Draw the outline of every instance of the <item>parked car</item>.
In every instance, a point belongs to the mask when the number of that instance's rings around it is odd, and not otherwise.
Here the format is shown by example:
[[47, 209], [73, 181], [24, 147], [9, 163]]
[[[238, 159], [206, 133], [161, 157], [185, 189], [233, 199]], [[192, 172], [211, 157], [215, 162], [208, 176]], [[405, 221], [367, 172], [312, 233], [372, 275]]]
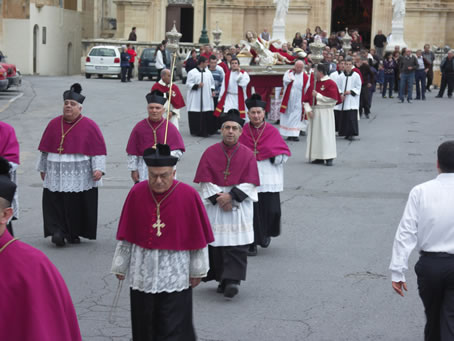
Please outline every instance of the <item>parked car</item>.
[[106, 75], [114, 75], [119, 78], [121, 77], [120, 56], [120, 51], [118, 47], [114, 46], [94, 46], [87, 55], [85, 65], [85, 75], [88, 80], [92, 75], [97, 74], [99, 79]]
[[0, 91], [3, 91], [7, 89], [8, 87], [7, 71], [1, 66], [0, 67]]
[[[138, 70], [138, 79], [141, 81], [144, 77], [148, 77], [151, 81], [153, 77], [158, 77], [158, 71], [155, 66], [155, 55], [156, 47], [143, 49], [139, 59]], [[182, 65], [181, 61], [177, 56], [174, 71], [174, 78], [177, 77], [182, 80]], [[167, 50], [165, 50], [166, 56], [166, 66], [169, 70], [171, 66], [172, 57], [171, 53]]]
[[13, 64], [7, 63], [6, 58], [0, 50], [0, 65], [6, 72], [6, 76], [8, 84], [7, 87], [8, 88], [12, 86], [20, 86], [21, 84], [22, 78], [20, 72], [15, 68], [17, 67]]

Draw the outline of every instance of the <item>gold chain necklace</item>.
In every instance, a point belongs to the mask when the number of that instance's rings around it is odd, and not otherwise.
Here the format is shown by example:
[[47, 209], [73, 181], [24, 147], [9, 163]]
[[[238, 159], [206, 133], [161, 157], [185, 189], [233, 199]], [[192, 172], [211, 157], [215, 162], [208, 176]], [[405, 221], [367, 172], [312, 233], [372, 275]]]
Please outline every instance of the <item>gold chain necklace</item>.
[[254, 155], [256, 156], [258, 154], [257, 145], [264, 131], [266, 126], [266, 122], [263, 122], [263, 128], [262, 130], [258, 136], [257, 141], [255, 138], [253, 132], [251, 128], [251, 124], [249, 124], [249, 129], [252, 139], [254, 143]]
[[14, 238], [12, 239], [5, 244], [0, 248], [0, 253], [1, 253], [12, 243], [17, 240], [18, 240], [18, 238]]
[[157, 218], [156, 222], [151, 226], [156, 229], [157, 229], [157, 233], [156, 234], [159, 238], [162, 234], [161, 229], [165, 227], [166, 225], [165, 223], [161, 221], [160, 214], [160, 206], [163, 201], [173, 192], [180, 182], [177, 182], [175, 186], [165, 195], [165, 197], [158, 202], [155, 197], [152, 190], [150, 190], [153, 199], [156, 205], [156, 210]]
[[162, 120], [160, 124], [156, 128], [153, 128], [152, 124], [151, 124], [149, 119], [147, 118], [146, 120], [148, 124], [152, 130], [153, 131], [154, 145], [151, 147], [154, 149], [156, 149], [157, 141], [157, 131], [160, 127], [165, 121], [166, 120]]
[[61, 124], [61, 139], [59, 148], [57, 150], [59, 153], [60, 154], [62, 153], [64, 149], [63, 146], [64, 140], [67, 134], [83, 119], [83, 118], [82, 114], [81, 117], [65, 132], [64, 130], [63, 117], [62, 115]]

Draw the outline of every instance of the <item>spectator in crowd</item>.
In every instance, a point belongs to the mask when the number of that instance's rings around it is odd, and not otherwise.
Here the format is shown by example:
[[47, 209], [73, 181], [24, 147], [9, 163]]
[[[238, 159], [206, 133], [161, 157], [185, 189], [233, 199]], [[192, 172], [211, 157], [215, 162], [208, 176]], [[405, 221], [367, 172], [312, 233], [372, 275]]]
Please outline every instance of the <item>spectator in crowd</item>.
[[448, 98], [452, 98], [453, 91], [454, 87], [454, 50], [450, 50], [446, 56], [442, 60], [440, 65], [440, 69], [442, 73], [442, 77], [440, 89], [438, 95], [435, 97], [442, 98], [447, 85], [448, 89]]
[[136, 28], [137, 27], [132, 27], [132, 30], [129, 35], [128, 40], [131, 41], [137, 41]]
[[236, 53], [236, 48], [233, 44], [231, 47], [230, 45], [229, 52], [230, 53], [232, 57], [236, 56], [237, 52]]
[[164, 57], [163, 57], [165, 46], [162, 44], [161, 43], [155, 51], [155, 67], [158, 73], [157, 79], [157, 83], [160, 80], [161, 76], [161, 71], [166, 68], [166, 66], [164, 62]]
[[128, 70], [130, 66], [129, 59], [130, 61], [130, 56], [127, 52], [127, 48], [126, 45], [122, 45], [120, 56], [121, 77], [121, 82], [126, 82], [126, 77]]
[[328, 39], [327, 32], [323, 30], [320, 34], [320, 36], [322, 43], [325, 43], [323, 44], [328, 45]]
[[185, 64], [185, 68], [188, 74], [193, 68], [195, 68], [197, 65], [197, 51], [194, 49], [192, 49], [189, 57], [186, 61]]
[[129, 67], [127, 77], [127, 81], [130, 82], [133, 75], [132, 75], [134, 68], [135, 56], [136, 58], [137, 54], [134, 48], [131, 44], [128, 44], [127, 47], [127, 51], [126, 51], [129, 55], [130, 56], [129, 63]]
[[381, 93], [383, 91], [384, 75], [384, 67], [383, 62], [380, 62], [378, 66], [377, 74], [376, 83], [379, 84], [379, 89]]
[[204, 57], [208, 60], [209, 60], [210, 56], [213, 54], [211, 46], [208, 44], [207, 44], [203, 46], [202, 51], [200, 55]]
[[433, 66], [435, 58], [435, 54], [431, 51], [429, 43], [424, 45], [424, 50], [422, 54], [423, 57], [430, 63], [429, 68], [426, 74], [427, 80], [426, 87], [427, 92], [431, 92], [430, 88], [432, 84], [434, 75], [433, 72]]
[[209, 61], [209, 68], [208, 68], [212, 75], [214, 80], [214, 88], [213, 97], [214, 107], [216, 107], [218, 103], [219, 95], [219, 94], [223, 80], [225, 76], [225, 73], [222, 67], [218, 65], [218, 60], [216, 56], [215, 55], [211, 55]]
[[268, 28], [264, 28], [262, 33], [260, 33], [260, 38], [263, 40], [270, 41], [270, 35], [267, 29]]
[[385, 55], [383, 62], [384, 72], [384, 83], [383, 87], [382, 96], [384, 98], [386, 98], [386, 92], [389, 85], [389, 98], [393, 98], [393, 94], [394, 82], [396, 66], [397, 64], [392, 55], [391, 52], [387, 52]]
[[384, 49], [385, 49], [387, 43], [387, 39], [385, 35], [383, 34], [382, 30], [378, 30], [378, 32], [376, 36], [375, 35], [374, 40], [373, 42], [378, 56], [380, 60], [383, 58]]
[[303, 39], [300, 32], [296, 32], [295, 36], [292, 42], [292, 47], [296, 48], [297, 47], [301, 48], [303, 41]]
[[421, 100], [419, 99], [425, 100], [426, 82], [426, 74], [428, 71], [430, 64], [422, 55], [422, 50], [417, 50], [416, 53], [416, 57], [418, 64], [417, 68], [415, 71], [416, 93], [416, 100]]
[[400, 63], [400, 51], [397, 51], [395, 50], [392, 55], [393, 57], [395, 67], [394, 70], [394, 92], [399, 92], [400, 76], [399, 61]]
[[374, 73], [369, 66], [368, 59], [364, 57], [360, 57], [360, 61], [359, 66], [360, 74], [361, 72], [363, 82], [361, 90], [360, 99], [360, 106], [359, 108], [361, 117], [364, 112], [366, 118], [369, 118], [370, 113], [371, 101], [371, 96], [370, 92], [372, 91], [372, 87], [375, 83], [375, 77]]
[[401, 77], [400, 82], [399, 96], [401, 103], [404, 103], [405, 89], [407, 89], [407, 100], [410, 104], [412, 100], [412, 93], [413, 85], [415, 78], [415, 72], [418, 67], [418, 62], [415, 56], [412, 55], [412, 51], [409, 48], [405, 50], [405, 54], [401, 60], [399, 65], [400, 73]]
[[361, 49], [361, 42], [360, 37], [358, 34], [357, 35], [355, 30], [352, 34], [351, 47], [351, 51], [354, 52], [359, 52]]
[[373, 49], [370, 49], [368, 56], [369, 64], [376, 69], [378, 69], [378, 65], [379, 65], [381, 59], [376, 52], [376, 50], [372, 48]]
[[337, 39], [336, 33], [331, 33], [331, 35], [329, 39], [328, 40], [328, 46], [333, 49], [334, 47], [336, 50], [340, 50], [341, 48], [341, 43], [338, 38]]

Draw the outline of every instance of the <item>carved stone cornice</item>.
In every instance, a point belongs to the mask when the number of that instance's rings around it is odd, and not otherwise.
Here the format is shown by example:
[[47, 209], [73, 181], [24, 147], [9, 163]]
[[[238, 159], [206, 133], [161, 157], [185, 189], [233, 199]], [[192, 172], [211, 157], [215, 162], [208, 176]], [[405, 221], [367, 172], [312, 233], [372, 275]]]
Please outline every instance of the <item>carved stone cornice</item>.
[[114, 3], [118, 6], [118, 5], [129, 6], [134, 6], [149, 7], [151, 4], [151, 0], [113, 0]]
[[188, 5], [192, 6], [193, 4], [193, 0], [168, 0], [168, 5]]

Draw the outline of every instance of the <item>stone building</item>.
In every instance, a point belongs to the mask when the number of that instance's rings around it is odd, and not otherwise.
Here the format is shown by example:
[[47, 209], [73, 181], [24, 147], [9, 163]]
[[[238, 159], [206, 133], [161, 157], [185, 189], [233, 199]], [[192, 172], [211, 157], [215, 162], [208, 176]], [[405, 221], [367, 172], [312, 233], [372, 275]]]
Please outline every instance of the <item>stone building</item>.
[[23, 74], [59, 75], [80, 73], [82, 51], [81, 40], [85, 38], [102, 37], [113, 37], [114, 31], [112, 25], [112, 17], [116, 16], [111, 0], [0, 0], [0, 49], [10, 62], [15, 64]]
[[[314, 27], [318, 25], [329, 32], [339, 30], [347, 27], [358, 28], [367, 43], [381, 28], [386, 35], [391, 32], [392, 8], [392, 0], [290, 0], [289, 11], [286, 22], [286, 38], [290, 41], [298, 30], [303, 33], [309, 26], [314, 32]], [[161, 41], [175, 20], [179, 31], [183, 33], [182, 42], [197, 42], [202, 28], [203, 14], [203, 0], [113, 0], [117, 13], [117, 38], [127, 38], [132, 27], [136, 25], [138, 41]], [[207, 0], [207, 29], [212, 40], [211, 32], [218, 22], [223, 33], [222, 42], [227, 44], [240, 42], [247, 30], [261, 31], [265, 26], [271, 33], [275, 9], [274, 0]], [[454, 0], [406, 0], [405, 39], [410, 47], [422, 47], [422, 41], [441, 46], [447, 44], [454, 45]]]

